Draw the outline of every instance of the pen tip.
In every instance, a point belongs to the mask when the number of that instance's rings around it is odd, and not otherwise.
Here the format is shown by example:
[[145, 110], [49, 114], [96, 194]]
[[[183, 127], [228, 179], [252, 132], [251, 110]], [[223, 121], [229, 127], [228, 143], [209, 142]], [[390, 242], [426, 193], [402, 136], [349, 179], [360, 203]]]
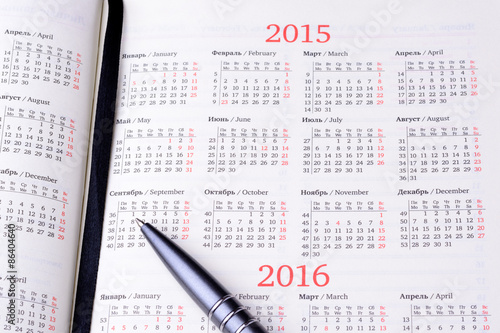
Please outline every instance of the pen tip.
[[143, 220], [136, 218], [136, 220], [135, 218], [136, 222], [139, 226], [140, 227], [142, 227], [143, 226], [145, 222]]

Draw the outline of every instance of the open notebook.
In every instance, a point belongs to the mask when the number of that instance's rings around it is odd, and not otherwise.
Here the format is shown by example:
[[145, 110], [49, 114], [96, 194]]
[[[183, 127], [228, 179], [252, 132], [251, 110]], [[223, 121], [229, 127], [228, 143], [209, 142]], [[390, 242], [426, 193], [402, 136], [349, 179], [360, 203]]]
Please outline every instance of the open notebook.
[[[251, 1], [229, 0], [199, 1], [124, 1], [123, 38], [110, 40], [120, 47], [116, 93], [115, 118], [93, 130], [101, 67], [106, 70], [103, 48], [107, 14], [115, 9], [100, 1], [8, 0], [0, 4], [0, 309], [2, 332], [69, 332], [73, 316], [80, 318], [73, 331], [84, 332], [87, 320], [92, 332], [213, 332], [217, 331], [167, 272], [133, 221], [138, 217], [156, 226], [208, 268], [271, 332], [497, 332], [500, 328], [499, 196], [498, 136], [500, 88], [498, 2], [418, 1]], [[112, 132], [105, 206], [87, 205], [90, 146]], [[83, 239], [95, 245], [90, 255], [99, 266], [97, 272], [87, 272], [89, 252], [85, 254], [85, 284], [79, 284], [81, 297], [75, 298]], [[82, 238], [86, 210], [103, 210], [102, 232], [93, 239]], [[109, 163], [100, 163], [93, 170], [106, 173]]]

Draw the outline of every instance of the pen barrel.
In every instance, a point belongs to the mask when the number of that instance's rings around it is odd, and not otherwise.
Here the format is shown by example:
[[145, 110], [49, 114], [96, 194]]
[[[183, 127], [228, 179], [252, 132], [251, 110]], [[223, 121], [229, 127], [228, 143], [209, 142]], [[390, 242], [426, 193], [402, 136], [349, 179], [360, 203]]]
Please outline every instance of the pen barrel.
[[156, 252], [165, 265], [177, 281], [219, 329], [226, 333], [263, 333], [267, 332], [242, 306], [218, 281], [193, 258], [168, 238], [155, 228], [146, 222], [141, 228], [141, 230]]
[[227, 333], [267, 333], [267, 331], [232, 295], [227, 295], [216, 304], [209, 313], [211, 320], [222, 332]]

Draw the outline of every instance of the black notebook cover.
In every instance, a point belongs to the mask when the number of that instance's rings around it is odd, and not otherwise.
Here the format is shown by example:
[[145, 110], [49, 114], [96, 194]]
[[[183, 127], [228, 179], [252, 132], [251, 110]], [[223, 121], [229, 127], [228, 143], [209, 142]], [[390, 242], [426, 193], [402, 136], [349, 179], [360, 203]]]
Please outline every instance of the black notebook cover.
[[123, 5], [122, 0], [108, 0], [109, 8], [108, 20], [106, 28], [96, 112], [92, 147], [91, 166], [85, 224], [75, 305], [73, 324], [73, 332], [78, 333], [89, 332], [95, 291], [101, 242], [107, 182], [111, 149], [119, 68], [120, 51], [123, 17]]

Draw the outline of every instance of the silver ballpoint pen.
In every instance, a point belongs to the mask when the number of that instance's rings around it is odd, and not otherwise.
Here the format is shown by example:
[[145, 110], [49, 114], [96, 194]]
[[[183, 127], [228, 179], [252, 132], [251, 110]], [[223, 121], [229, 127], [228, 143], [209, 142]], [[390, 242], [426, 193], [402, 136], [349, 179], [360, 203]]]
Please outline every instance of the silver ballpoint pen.
[[163, 234], [156, 228], [140, 219], [135, 220], [140, 227], [142, 232], [145, 236], [167, 268], [190, 296], [198, 305], [213, 323], [224, 333], [267, 333], [267, 331], [234, 297], [207, 271], [194, 259]]

